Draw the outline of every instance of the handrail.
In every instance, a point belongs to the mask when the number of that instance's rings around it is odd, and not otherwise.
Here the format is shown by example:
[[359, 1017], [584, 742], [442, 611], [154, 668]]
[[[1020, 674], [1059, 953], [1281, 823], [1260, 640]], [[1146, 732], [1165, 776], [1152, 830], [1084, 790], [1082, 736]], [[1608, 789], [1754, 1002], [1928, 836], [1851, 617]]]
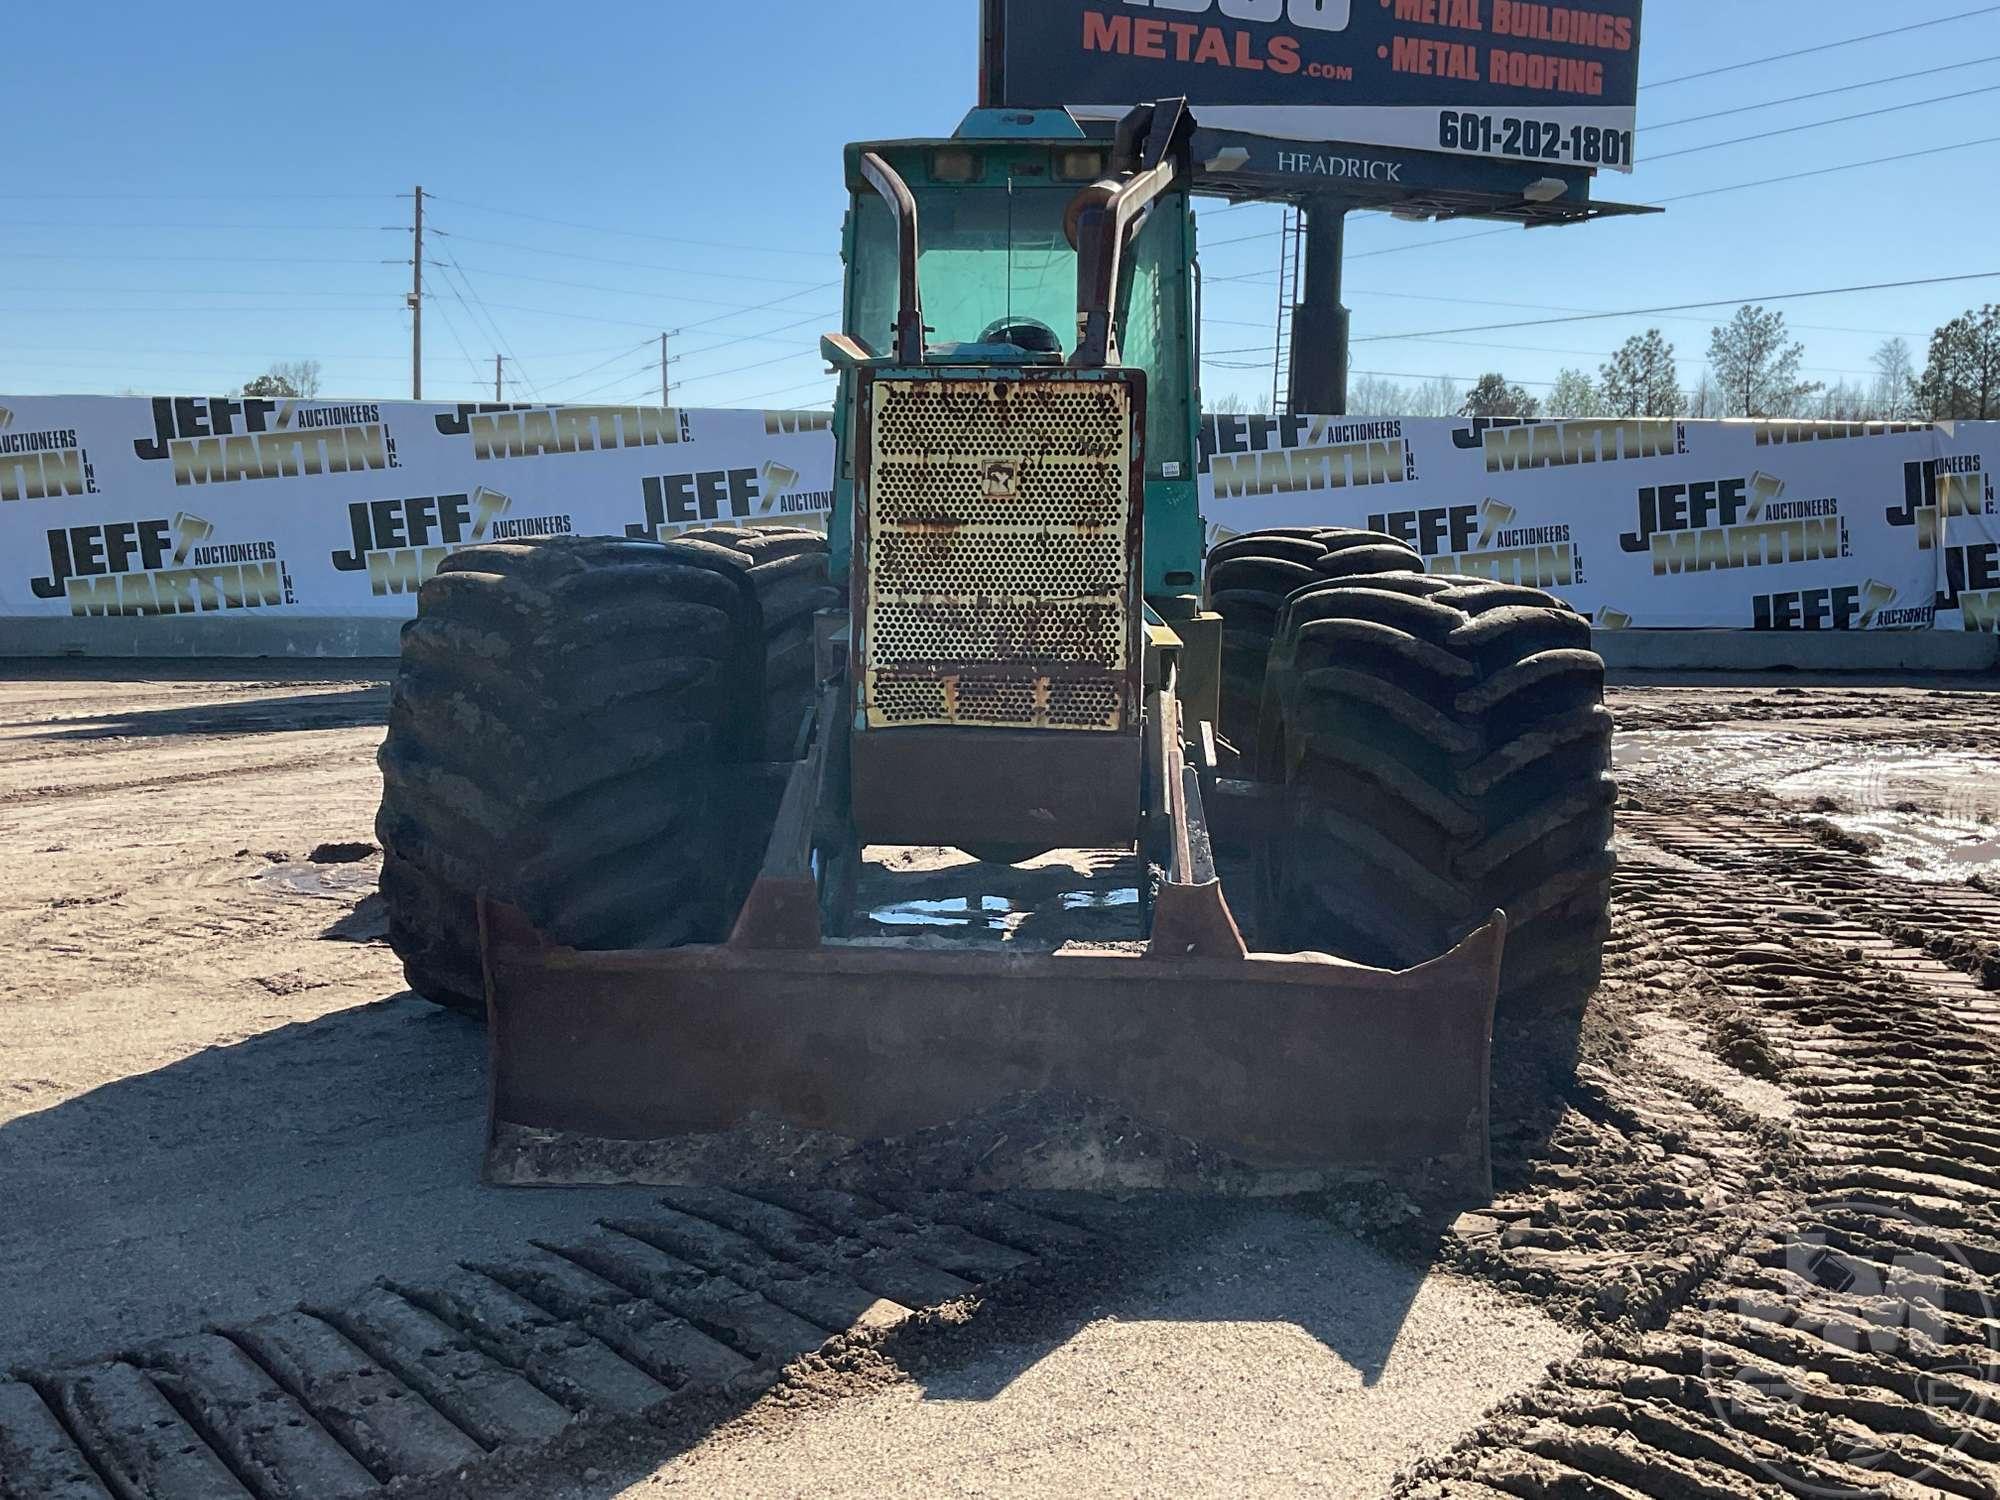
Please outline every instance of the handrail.
[[1118, 359], [1115, 316], [1125, 253], [1154, 203], [1177, 183], [1186, 165], [1184, 146], [1194, 125], [1183, 98], [1137, 107], [1120, 120], [1114, 140], [1114, 168], [1122, 175], [1092, 182], [1077, 193], [1066, 210], [1065, 225], [1071, 244], [1078, 251], [1077, 344], [1068, 363], [1077, 368], [1099, 368]]
[[914, 365], [922, 363], [924, 347], [924, 327], [918, 271], [919, 243], [916, 199], [905, 181], [877, 152], [862, 153], [859, 165], [863, 178], [883, 197], [896, 221], [898, 240], [898, 303], [895, 330], [894, 354], [899, 364]]
[[1170, 159], [1120, 182], [1107, 179], [1085, 186], [1073, 200], [1067, 215], [1078, 254], [1078, 342], [1069, 362], [1073, 367], [1098, 368], [1118, 358], [1113, 321], [1121, 278], [1124, 253], [1155, 201], [1175, 185], [1179, 165]]

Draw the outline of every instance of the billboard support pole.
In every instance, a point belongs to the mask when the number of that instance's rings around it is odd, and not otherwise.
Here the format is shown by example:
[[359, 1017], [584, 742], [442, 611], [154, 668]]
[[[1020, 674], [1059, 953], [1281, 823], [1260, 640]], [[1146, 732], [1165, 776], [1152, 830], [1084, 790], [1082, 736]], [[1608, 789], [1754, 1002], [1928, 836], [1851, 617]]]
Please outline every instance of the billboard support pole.
[[1334, 196], [1316, 196], [1306, 200], [1304, 297], [1295, 309], [1291, 327], [1290, 393], [1289, 410], [1294, 413], [1344, 417], [1347, 410], [1350, 314], [1341, 303], [1345, 219], [1351, 204]]
[[1000, 0], [981, 0], [980, 68], [978, 102], [980, 108], [1002, 108], [1005, 95], [1003, 75], [1005, 51], [1004, 46], [1004, 11]]

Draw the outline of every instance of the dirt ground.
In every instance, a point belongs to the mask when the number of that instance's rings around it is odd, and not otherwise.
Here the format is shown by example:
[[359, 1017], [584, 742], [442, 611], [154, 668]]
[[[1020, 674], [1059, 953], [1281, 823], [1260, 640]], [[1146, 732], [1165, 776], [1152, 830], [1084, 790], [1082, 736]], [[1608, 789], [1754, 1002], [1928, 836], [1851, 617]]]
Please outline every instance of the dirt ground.
[[[1426, 1494], [2000, 1493], [2000, 708], [1994, 683], [1834, 685], [1792, 678], [1619, 687], [1622, 867], [1607, 981], [1586, 1024], [1576, 1077], [1551, 1081], [1504, 1026], [1495, 1073], [1497, 1201], [1449, 1222], [1382, 1198], [1203, 1208], [1121, 1220], [1114, 1254], [958, 1311], [905, 1344], [863, 1342], [835, 1373], [792, 1370], [756, 1400], [687, 1423], [601, 1424], [463, 1482], [478, 1494]], [[0, 667], [0, 1264], [0, 1370], [28, 1376], [393, 1280], [421, 1283], [655, 1202], [644, 1190], [498, 1191], [475, 1185], [483, 1095], [481, 1030], [407, 996], [374, 910], [372, 819], [387, 677], [372, 664], [52, 664]], [[969, 893], [945, 856], [904, 855], [884, 869], [874, 915], [883, 930], [1009, 934], [1033, 922], [1039, 884], [1004, 871]], [[1060, 862], [1042, 877], [1080, 937], [1111, 936], [1131, 905], [1116, 862]]]

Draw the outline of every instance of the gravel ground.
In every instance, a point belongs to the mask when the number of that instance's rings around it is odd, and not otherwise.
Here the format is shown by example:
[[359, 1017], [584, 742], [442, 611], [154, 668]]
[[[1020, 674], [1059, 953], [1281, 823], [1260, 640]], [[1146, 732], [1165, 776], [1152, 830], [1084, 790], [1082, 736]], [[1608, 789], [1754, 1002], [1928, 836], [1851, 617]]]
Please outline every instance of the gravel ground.
[[1299, 1214], [1265, 1208], [1179, 1251], [1157, 1275], [1092, 1311], [1086, 1324], [1061, 1343], [995, 1346], [944, 1372], [818, 1412], [796, 1423], [731, 1430], [621, 1492], [628, 1497], [918, 1496], [1377, 1496], [1401, 1467], [1468, 1434], [1487, 1407], [1537, 1381], [1549, 1363], [1575, 1355], [1582, 1341], [1526, 1304], [1466, 1278], [1414, 1269]]
[[[1496, 1073], [1497, 1203], [1455, 1224], [1384, 1224], [1322, 1201], [1126, 1223], [1129, 1277], [1037, 1284], [1025, 1322], [997, 1303], [963, 1309], [949, 1337], [919, 1360], [883, 1346], [836, 1381], [801, 1375], [744, 1409], [581, 1439], [542, 1462], [468, 1481], [478, 1494], [1385, 1494], [1661, 1493], [1763, 1494], [1785, 1460], [1822, 1486], [1890, 1474], [1911, 1493], [2000, 1493], [2000, 1372], [1977, 1309], [1999, 1289], [2000, 833], [1993, 695], [1975, 684], [1844, 687], [1792, 680], [1619, 689], [1623, 873], [1609, 978], [1583, 1032], [1577, 1078], [1552, 1086], [1504, 1033]], [[482, 1108], [480, 1032], [405, 995], [368, 895], [385, 679], [362, 663], [220, 666], [55, 663], [0, 669], [0, 1141], [1, 1371], [50, 1367], [395, 1278], [418, 1281], [651, 1203], [644, 1191], [495, 1192], [473, 1182]], [[1872, 1204], [1835, 1225], [1855, 1258], [1914, 1244], [1952, 1264], [1926, 1348], [1820, 1369], [1813, 1401], [1758, 1413], [1755, 1440], [1716, 1418], [1689, 1353], [1755, 1297], [1789, 1298], [1785, 1337], [1838, 1320], [1768, 1265], [1802, 1204], [1829, 1191]], [[895, 926], [950, 927], [941, 875], [922, 859], [887, 869]], [[1111, 875], [1080, 865], [1066, 884], [1105, 894], [1078, 916], [1094, 936], [1120, 915]], [[1828, 1437], [1828, 1422], [1902, 1434], [1870, 1468]], [[1956, 1427], [1932, 1422], [1917, 1379], [1977, 1398]], [[1024, 899], [1010, 887], [982, 924], [1015, 925]], [[1780, 1358], [1787, 1344], [1735, 1335], [1742, 1357]]]

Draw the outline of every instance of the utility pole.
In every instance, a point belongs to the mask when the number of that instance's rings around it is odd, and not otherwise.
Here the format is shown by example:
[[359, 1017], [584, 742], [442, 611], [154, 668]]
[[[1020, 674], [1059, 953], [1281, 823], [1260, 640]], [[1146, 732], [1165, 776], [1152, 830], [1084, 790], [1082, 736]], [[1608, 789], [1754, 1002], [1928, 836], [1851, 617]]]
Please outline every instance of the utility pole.
[[423, 190], [419, 184], [414, 190], [413, 245], [413, 279], [409, 302], [412, 318], [412, 400], [422, 400], [422, 272], [424, 260], [423, 241]]
[[496, 352], [494, 359], [494, 399], [496, 404], [503, 402], [503, 356]]
[[667, 351], [669, 335], [663, 331], [660, 335], [660, 402], [662, 407], [670, 406], [670, 385], [668, 369], [669, 360]]

